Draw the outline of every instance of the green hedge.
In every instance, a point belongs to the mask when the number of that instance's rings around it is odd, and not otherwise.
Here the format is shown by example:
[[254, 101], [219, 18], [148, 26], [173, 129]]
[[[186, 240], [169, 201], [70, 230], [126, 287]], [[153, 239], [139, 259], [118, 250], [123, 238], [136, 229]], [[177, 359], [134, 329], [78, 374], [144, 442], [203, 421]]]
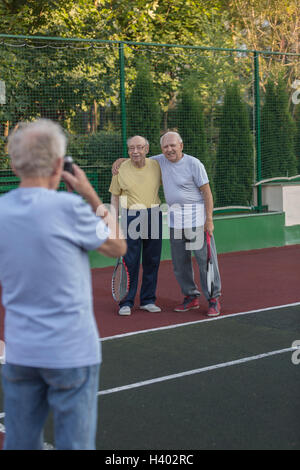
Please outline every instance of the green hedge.
[[90, 180], [93, 179], [93, 185], [104, 202], [110, 202], [110, 194], [108, 190], [110, 185], [112, 175], [111, 170], [112, 163], [118, 158], [123, 156], [122, 153], [122, 143], [121, 134], [116, 132], [109, 132], [101, 131], [93, 134], [81, 135], [70, 135], [67, 150], [67, 154], [72, 156], [75, 162], [82, 167], [83, 167], [88, 174]]

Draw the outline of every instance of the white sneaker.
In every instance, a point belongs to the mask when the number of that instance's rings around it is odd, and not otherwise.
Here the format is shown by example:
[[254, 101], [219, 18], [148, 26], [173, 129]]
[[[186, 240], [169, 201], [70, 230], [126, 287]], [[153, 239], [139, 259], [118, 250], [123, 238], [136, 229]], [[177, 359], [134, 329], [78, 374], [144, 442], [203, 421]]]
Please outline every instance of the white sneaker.
[[148, 304], [146, 305], [140, 306], [140, 309], [147, 310], [147, 311], [152, 313], [157, 312], [161, 312], [161, 308], [157, 306], [154, 304]]
[[124, 306], [120, 308], [118, 313], [120, 314], [118, 315], [126, 316], [131, 315], [131, 308], [128, 306]]

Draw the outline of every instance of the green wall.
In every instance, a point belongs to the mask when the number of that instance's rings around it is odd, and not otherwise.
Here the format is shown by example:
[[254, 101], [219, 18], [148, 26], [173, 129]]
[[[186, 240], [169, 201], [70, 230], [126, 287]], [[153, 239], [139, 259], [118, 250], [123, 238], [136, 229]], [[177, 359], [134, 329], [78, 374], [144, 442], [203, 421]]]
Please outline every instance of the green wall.
[[214, 221], [215, 225], [215, 237], [217, 248], [219, 253], [257, 249], [271, 247], [277, 247], [285, 245], [285, 233], [284, 229], [285, 217], [284, 213], [269, 213], [265, 214], [258, 214], [216, 217]]
[[289, 245], [300, 244], [300, 225], [296, 225], [296, 226], [285, 227], [285, 237], [286, 245]]
[[[223, 253], [282, 246], [296, 244], [300, 243], [300, 225], [289, 227], [285, 227], [285, 214], [281, 212], [279, 213], [270, 213], [245, 215], [225, 216], [215, 216], [214, 221], [215, 229], [214, 234], [218, 253]], [[92, 268], [99, 267], [112, 266], [115, 264], [115, 260], [103, 256], [96, 252], [90, 252], [90, 260]], [[166, 222], [166, 218], [164, 218], [162, 260], [171, 259], [168, 235], [168, 228]]]

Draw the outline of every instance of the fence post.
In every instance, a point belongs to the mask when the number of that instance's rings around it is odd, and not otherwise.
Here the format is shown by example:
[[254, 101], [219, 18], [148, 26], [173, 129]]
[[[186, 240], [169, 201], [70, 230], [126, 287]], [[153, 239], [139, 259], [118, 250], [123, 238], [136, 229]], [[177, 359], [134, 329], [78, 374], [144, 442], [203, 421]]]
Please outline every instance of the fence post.
[[[260, 105], [260, 89], [259, 66], [259, 53], [256, 51], [254, 51], [254, 87], [255, 109], [255, 132], [256, 164], [256, 179], [258, 183], [262, 179], [261, 162], [261, 125], [260, 114], [261, 110]], [[262, 190], [261, 185], [257, 185], [257, 201], [258, 211], [261, 212], [262, 210]]]
[[125, 66], [124, 47], [124, 43], [120, 41], [119, 46], [119, 56], [120, 78], [120, 95], [121, 115], [121, 119], [122, 139], [123, 157], [126, 158], [127, 156], [127, 146], [126, 142], [127, 138], [127, 134], [126, 127], [127, 129], [126, 120], [126, 110], [125, 87]]

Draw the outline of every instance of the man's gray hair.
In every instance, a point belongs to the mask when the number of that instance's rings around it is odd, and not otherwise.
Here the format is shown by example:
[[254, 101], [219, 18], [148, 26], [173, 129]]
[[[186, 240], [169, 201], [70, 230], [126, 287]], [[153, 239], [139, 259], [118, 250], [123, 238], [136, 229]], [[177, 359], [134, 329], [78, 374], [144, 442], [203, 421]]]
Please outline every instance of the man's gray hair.
[[55, 161], [59, 158], [63, 158], [66, 152], [67, 140], [66, 136], [61, 126], [48, 119], [39, 119], [33, 122], [25, 123], [21, 122], [11, 134], [8, 139], [8, 152], [11, 158], [12, 163], [20, 176], [29, 177], [49, 177], [53, 171]]
[[144, 139], [145, 143], [145, 144], [149, 146], [149, 142], [144, 136], [136, 135], [135, 136], [129, 137], [127, 140], [127, 146], [128, 146], [130, 141], [134, 138], [136, 137], [140, 137]]
[[178, 139], [178, 140], [181, 144], [183, 141], [179, 133], [174, 131], [169, 131], [167, 132], [161, 136], [160, 140], [160, 144], [162, 147], [162, 143], [164, 139], [167, 135], [175, 135]]

